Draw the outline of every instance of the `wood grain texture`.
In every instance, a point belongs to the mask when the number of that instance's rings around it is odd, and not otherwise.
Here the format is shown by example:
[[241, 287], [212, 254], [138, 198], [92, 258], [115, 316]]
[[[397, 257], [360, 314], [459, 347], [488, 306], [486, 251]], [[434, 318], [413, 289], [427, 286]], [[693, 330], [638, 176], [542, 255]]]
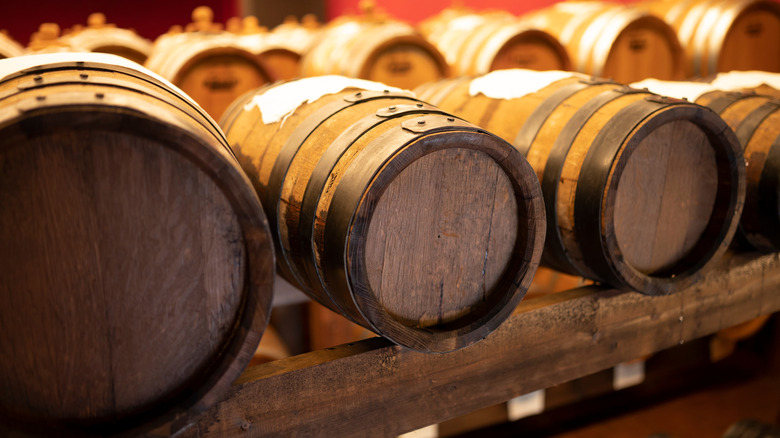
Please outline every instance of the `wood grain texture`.
[[10, 355], [0, 366], [0, 434], [17, 428], [41, 435], [98, 435], [143, 430], [183, 412], [201, 410], [212, 404], [249, 361], [267, 322], [272, 281], [273, 255], [261, 206], [222, 138], [205, 114], [147, 75], [101, 63], [58, 63], [51, 71], [43, 59], [36, 71], [0, 82], [0, 196], [4, 200], [0, 215], [0, 326], [0, 347]]
[[780, 284], [780, 260], [777, 255], [743, 254], [727, 259], [700, 284], [670, 296], [649, 297], [634, 293], [594, 287], [573, 290], [521, 303], [517, 313], [483, 342], [447, 355], [425, 355], [394, 346], [380, 339], [373, 339], [302, 355], [248, 369], [224, 401], [200, 417], [179, 423], [172, 436], [179, 438], [221, 436], [335, 435], [342, 436], [391, 436], [443, 421], [533, 391], [596, 372], [626, 361], [713, 333], [729, 326], [780, 310], [780, 296], [774, 292]]

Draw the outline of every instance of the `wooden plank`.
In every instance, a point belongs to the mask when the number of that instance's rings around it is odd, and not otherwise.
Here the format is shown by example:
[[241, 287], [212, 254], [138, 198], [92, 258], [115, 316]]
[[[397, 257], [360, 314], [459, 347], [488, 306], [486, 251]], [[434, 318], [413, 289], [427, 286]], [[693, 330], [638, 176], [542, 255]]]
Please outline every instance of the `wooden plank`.
[[425, 354], [405, 349], [378, 338], [295, 356], [248, 369], [221, 402], [197, 419], [182, 419], [172, 429], [176, 438], [222, 436], [392, 436], [455, 417], [542, 388], [568, 381], [714, 332], [726, 327], [780, 310], [780, 257], [776, 254], [728, 254], [718, 269], [710, 273], [702, 283], [673, 295], [652, 297], [600, 287], [581, 288], [521, 303], [516, 313], [484, 341], [449, 354]]

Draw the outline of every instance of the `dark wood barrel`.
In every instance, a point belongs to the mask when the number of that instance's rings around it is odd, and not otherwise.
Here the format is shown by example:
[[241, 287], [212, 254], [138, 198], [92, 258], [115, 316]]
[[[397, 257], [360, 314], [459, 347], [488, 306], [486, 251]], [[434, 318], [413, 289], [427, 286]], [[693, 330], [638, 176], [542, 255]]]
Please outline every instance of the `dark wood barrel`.
[[497, 71], [476, 79], [441, 81], [438, 93], [430, 87], [420, 98], [473, 122], [510, 141], [525, 155], [541, 182], [547, 210], [547, 238], [542, 263], [567, 273], [647, 294], [665, 294], [679, 290], [700, 279], [705, 268], [725, 250], [736, 229], [745, 194], [745, 166], [738, 142], [726, 123], [712, 111], [689, 102], [666, 98], [606, 80], [594, 80], [568, 72]]
[[305, 78], [259, 90], [235, 103], [222, 121], [227, 137], [259, 194], [269, 218], [277, 249], [279, 273], [325, 306], [403, 346], [426, 352], [442, 352], [462, 348], [485, 337], [505, 319], [523, 296], [537, 267], [544, 235], [543, 206], [537, 180], [524, 158], [502, 139], [415, 99], [411, 93], [385, 89], [386, 85], [341, 77]]
[[413, 27], [406, 23], [368, 14], [360, 17], [341, 17], [324, 28], [317, 41], [303, 57], [301, 75], [307, 77], [332, 74], [371, 80], [406, 89], [411, 89], [421, 84], [450, 76], [450, 69], [442, 54]]
[[89, 15], [86, 27], [80, 27], [61, 37], [62, 41], [79, 50], [93, 52], [107, 53], [121, 56], [143, 65], [151, 52], [152, 48], [152, 42], [138, 35], [134, 30], [119, 28], [114, 24], [107, 23], [105, 15], [101, 13], [94, 13]]
[[420, 28], [428, 39], [438, 48], [452, 68], [454, 75], [464, 75], [483, 74], [497, 69], [522, 68], [537, 70], [568, 70], [572, 68], [568, 53], [558, 40], [547, 32], [536, 28], [508, 13], [477, 13], [465, 11], [454, 13], [448, 9], [438, 15], [421, 24]]
[[247, 91], [254, 89], [275, 79], [259, 55], [255, 54], [239, 43], [235, 35], [229, 32], [222, 31], [220, 26], [211, 22], [211, 12], [209, 8], [201, 7], [193, 11], [193, 21], [188, 27], [189, 31], [178, 33], [170, 33], [158, 38], [145, 65], [149, 69], [159, 74], [183, 90], [214, 118], [219, 118], [231, 102]]
[[560, 2], [546, 8], [525, 15], [521, 17], [534, 26], [552, 34], [566, 47], [574, 65], [574, 70], [595, 76], [611, 78], [622, 83], [631, 82], [649, 78], [672, 80], [684, 79], [684, 53], [673, 29], [660, 18], [631, 6], [595, 1], [577, 1], [573, 2]]
[[215, 122], [179, 90], [124, 58], [94, 52], [22, 56], [0, 61], [0, 319], [0, 435], [20, 433], [47, 436], [99, 436], [142, 432], [173, 418], [202, 412], [216, 402], [250, 361], [268, 321], [273, 283], [274, 255], [266, 220], [259, 200]]
[[759, 70], [780, 72], [780, 3], [772, 0], [686, 0], [678, 1], [667, 0], [641, 3], [636, 5], [661, 17], [675, 29], [686, 54], [688, 76], [705, 77], [720, 72], [727, 72], [733, 70]]
[[25, 54], [25, 49], [17, 42], [3, 31], [0, 31], [0, 59], [13, 57], [18, 56]]
[[[687, 82], [678, 82], [646, 81], [636, 85], [648, 87], [652, 91], [690, 100], [708, 107], [720, 115], [735, 132], [742, 147], [746, 163], [746, 190], [745, 203], [740, 222], [740, 234], [755, 248], [762, 251], [777, 251], [780, 247], [780, 101], [776, 97], [747, 92], [718, 90], [714, 84]], [[744, 87], [731, 83], [739, 89]]]

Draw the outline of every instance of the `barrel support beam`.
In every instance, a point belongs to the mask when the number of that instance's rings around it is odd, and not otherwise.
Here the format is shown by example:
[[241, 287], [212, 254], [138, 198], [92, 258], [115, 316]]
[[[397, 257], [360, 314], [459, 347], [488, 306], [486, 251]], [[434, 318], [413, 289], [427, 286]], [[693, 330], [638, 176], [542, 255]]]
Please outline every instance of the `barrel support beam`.
[[179, 420], [168, 432], [177, 438], [252, 436], [393, 436], [511, 399], [516, 396], [571, 380], [716, 332], [721, 329], [780, 310], [780, 254], [728, 254], [701, 284], [672, 295], [653, 297], [601, 287], [587, 287], [522, 302], [513, 316], [482, 342], [449, 354], [424, 354], [405, 349], [376, 338], [296, 356], [249, 368], [219, 403], [199, 417]]

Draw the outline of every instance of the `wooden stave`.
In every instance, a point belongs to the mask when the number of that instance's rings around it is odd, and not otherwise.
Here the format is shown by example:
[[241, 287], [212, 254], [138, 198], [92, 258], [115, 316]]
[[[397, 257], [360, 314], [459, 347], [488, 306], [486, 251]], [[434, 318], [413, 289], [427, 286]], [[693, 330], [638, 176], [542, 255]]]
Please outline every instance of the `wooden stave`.
[[[244, 245], [247, 249], [246, 290], [252, 292], [243, 296], [237, 325], [219, 354], [166, 398], [126, 412], [88, 418], [70, 418], [43, 421], [39, 418], [9, 417], [2, 413], [0, 430], [7, 428], [24, 430], [31, 434], [66, 436], [114, 435], [141, 432], [178, 416], [199, 413], [216, 403], [249, 361], [268, 322], [271, 300], [273, 255], [268, 238], [267, 223], [254, 193], [245, 189], [249, 184], [221, 134], [216, 131], [207, 115], [192, 110], [191, 103], [181, 98], [178, 93], [143, 73], [94, 62], [74, 62], [40, 66], [3, 78], [0, 84], [7, 92], [0, 93], [0, 103], [18, 101], [15, 105], [5, 107], [0, 127], [5, 133], [19, 131], [17, 120], [46, 117], [47, 127], [70, 126], [74, 114], [94, 112], [120, 121], [111, 125], [152, 138], [155, 131], [174, 136], [162, 141], [194, 163], [216, 181], [237, 211], [246, 240]], [[68, 70], [73, 73], [71, 81], [64, 80], [48, 83], [46, 74], [50, 72], [67, 74]], [[94, 72], [112, 72], [122, 74], [122, 79], [110, 78], [95, 79]], [[8, 88], [29, 77], [35, 77], [35, 86]], [[44, 99], [35, 98], [47, 91], [55, 91]], [[57, 90], [65, 87], [67, 95], [58, 96]], [[75, 86], [85, 90], [75, 93], [68, 89]], [[165, 133], [154, 129], [167, 126]], [[160, 107], [150, 106], [150, 102], [158, 102]]]
[[[654, 277], [640, 273], [630, 266], [614, 264], [609, 253], [595, 254], [601, 264], [600, 273], [593, 271], [590, 266], [574, 264], [566, 255], [570, 250], [570, 246], [561, 244], [555, 210], [551, 208], [550, 187], [559, 176], [548, 172], [546, 185], [542, 174], [528, 155], [535, 137], [554, 107], [564, 102], [570, 97], [590, 87], [600, 87], [607, 91], [619, 84], [608, 80], [592, 79], [588, 80], [573, 77], [556, 82], [531, 94], [515, 100], [524, 101], [525, 105], [511, 104], [511, 100], [505, 100], [490, 108], [494, 113], [505, 112], [518, 114], [521, 119], [520, 125], [509, 129], [502, 121], [496, 122], [484, 113], [485, 104], [478, 105], [468, 101], [491, 100], [483, 95], [469, 97], [470, 79], [444, 80], [434, 84], [427, 84], [423, 90], [423, 98], [432, 97], [431, 103], [473, 121], [513, 143], [537, 170], [545, 197], [548, 227], [542, 264], [573, 275], [581, 276], [629, 290], [635, 290], [652, 295], [673, 293], [700, 280], [703, 270], [722, 254], [735, 232], [738, 224], [736, 220], [724, 220], [719, 234], [710, 229], [710, 234], [715, 234], [717, 243], [698, 260], [690, 260], [684, 272], [671, 273], [669, 277]], [[716, 137], [721, 133], [726, 139], [721, 141], [721, 168], [731, 167], [730, 202], [726, 202], [727, 195], [722, 193], [720, 205], [726, 211], [722, 217], [740, 217], [745, 197], [745, 167], [735, 135], [718, 116], [702, 108], [694, 108], [687, 111], [690, 116], [703, 113], [710, 130], [709, 135]], [[667, 105], [696, 107], [697, 105], [653, 95], [649, 92], [625, 87], [623, 92], [634, 93], [644, 93], [662, 107]], [[605, 239], [602, 233], [602, 243], [613, 251], [617, 244], [611, 239]], [[543, 172], [551, 171], [545, 164], [549, 158], [545, 158]], [[523, 107], [532, 107], [532, 112], [524, 111]], [[583, 212], [581, 216], [586, 218], [591, 215]], [[608, 96], [603, 96], [603, 100], [608, 100]]]
[[[360, 136], [360, 130], [378, 123], [369, 119], [377, 116], [370, 112], [357, 124], [358, 128], [345, 131], [338, 141], [341, 145], [335, 151], [329, 149], [319, 161], [310, 181], [306, 184], [306, 193], [302, 200], [299, 232], [302, 236], [303, 252], [296, 256], [298, 261], [307, 259], [308, 279], [297, 284], [317, 301], [353, 321], [387, 337], [401, 345], [427, 352], [444, 352], [464, 347], [485, 337], [509, 314], [530, 283], [528, 273], [535, 270], [534, 261], [542, 255], [540, 249], [526, 248], [526, 257], [516, 259], [516, 263], [528, 263], [528, 269], [511, 289], [521, 293], [499, 294], [505, 300], [495, 303], [483, 314], [471, 317], [435, 333], [428, 329], [418, 330], [395, 323], [385, 314], [376, 312], [378, 306], [364, 295], [355, 294], [356, 287], [364, 287], [367, 282], [356, 286], [352, 277], [362, 278], [359, 263], [352, 265], [352, 271], [348, 271], [339, 261], [361, 259], [354, 251], [359, 251], [361, 232], [348, 232], [351, 215], [346, 209], [330, 207], [328, 211], [340, 211], [341, 215], [331, 213], [323, 231], [330, 245], [326, 245], [321, 260], [325, 265], [318, 269], [313, 260], [316, 256], [310, 237], [315, 233], [314, 214], [305, 212], [317, 207], [320, 200], [313, 196], [319, 186], [328, 182], [328, 172], [339, 161], [340, 149], [348, 148], [355, 136]], [[421, 114], [437, 117], [459, 125], [456, 129], [471, 131], [470, 135], [487, 135], [484, 131], [476, 130], [470, 125], [466, 126], [428, 106], [419, 103], [413, 109], [380, 123], [387, 123], [403, 117], [414, 118]], [[336, 100], [325, 104], [297, 126], [304, 132], [298, 137], [303, 138], [314, 134], [322, 118], [331, 113], [337, 113], [343, 105]], [[364, 205], [364, 201], [360, 201], [362, 192], [356, 184], [352, 190], [341, 189], [333, 200], [343, 205]], [[382, 100], [390, 104], [398, 101], [398, 96], [409, 102], [418, 102], [408, 95], [390, 96], [384, 93], [364, 93], [364, 98], [350, 104], [355, 107], [372, 100]], [[539, 199], [530, 194], [530, 199], [524, 202], [535, 212], [530, 215], [536, 217], [541, 213]], [[371, 176], [370, 170], [358, 171], [362, 167], [354, 164], [351, 171], [352, 178]], [[540, 228], [535, 225], [526, 242], [538, 240]], [[312, 272], [322, 291], [312, 293]], [[355, 91], [344, 91], [337, 96], [354, 99]], [[530, 171], [529, 167], [516, 163], [516, 154], [512, 153], [512, 165]], [[521, 189], [528, 191], [534, 190], [526, 178]], [[370, 154], [364, 153], [364, 160], [380, 160], [382, 155], [369, 158]], [[400, 125], [383, 139], [399, 134]], [[395, 142], [385, 142], [391, 149], [401, 147]], [[289, 254], [282, 248], [280, 261]], [[345, 251], [348, 246], [352, 252], [348, 255]], [[271, 202], [277, 202], [277, 196], [273, 196]], [[367, 204], [373, 205], [376, 201], [368, 201]], [[380, 145], [381, 141], [377, 140], [373, 144]], [[339, 225], [332, 225], [339, 219]], [[368, 170], [373, 166], [363, 166]]]
[[150, 54], [152, 50], [152, 42], [140, 36], [134, 32], [128, 29], [122, 29], [111, 27], [104, 28], [87, 28], [75, 34], [67, 35], [60, 38], [68, 43], [67, 44], [84, 51], [115, 54], [126, 58], [143, 65]]

